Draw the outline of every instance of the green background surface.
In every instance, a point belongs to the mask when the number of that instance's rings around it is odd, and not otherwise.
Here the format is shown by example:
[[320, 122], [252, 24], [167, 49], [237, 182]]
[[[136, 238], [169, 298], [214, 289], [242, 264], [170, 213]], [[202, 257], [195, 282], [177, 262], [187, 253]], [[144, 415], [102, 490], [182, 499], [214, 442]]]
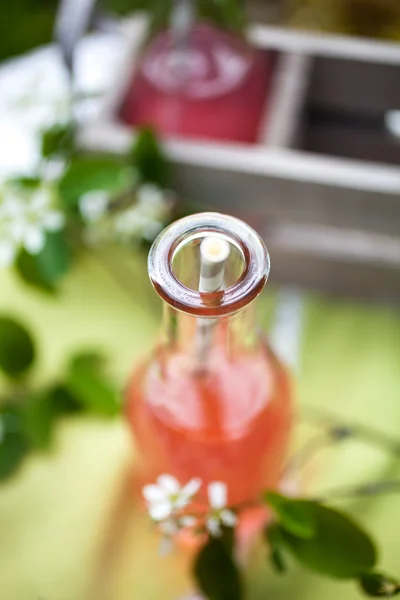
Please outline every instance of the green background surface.
[[[157, 555], [157, 541], [145, 517], [135, 504], [134, 484], [131, 475], [135, 451], [125, 424], [119, 418], [113, 422], [77, 417], [60, 425], [52, 454], [31, 456], [16, 477], [0, 487], [0, 598], [10, 600], [172, 600], [191, 587], [185, 573], [187, 557], [182, 551], [164, 559]], [[39, 359], [35, 374], [37, 381], [50, 379], [60, 371], [68, 353], [81, 348], [102, 348], [110, 359], [113, 374], [123, 384], [138, 357], [151, 348], [159, 323], [159, 304], [147, 281], [144, 260], [119, 254], [106, 255], [107, 264], [114, 272], [113, 278], [95, 257], [82, 256], [55, 300], [30, 290], [9, 274], [0, 274], [0, 310], [11, 312], [32, 328], [39, 341]], [[298, 404], [324, 407], [339, 416], [376, 427], [400, 439], [400, 314], [394, 309], [308, 295], [306, 301], [300, 365], [296, 388]], [[305, 484], [310, 491], [400, 475], [399, 461], [363, 443], [350, 442], [323, 453], [309, 467]], [[361, 596], [353, 584], [332, 582], [302, 572], [294, 565], [288, 576], [280, 577], [271, 573], [260, 550], [253, 557], [249, 574], [249, 598], [256, 600], [290, 598], [305, 600], [342, 598], [348, 600]], [[336, 503], [351, 510], [381, 543], [381, 566], [399, 575], [399, 496], [388, 496]], [[261, 322], [270, 323], [279, 294], [267, 286], [266, 294], [259, 302]], [[295, 443], [300, 443], [316, 429], [299, 420]], [[117, 276], [125, 288], [115, 283]]]

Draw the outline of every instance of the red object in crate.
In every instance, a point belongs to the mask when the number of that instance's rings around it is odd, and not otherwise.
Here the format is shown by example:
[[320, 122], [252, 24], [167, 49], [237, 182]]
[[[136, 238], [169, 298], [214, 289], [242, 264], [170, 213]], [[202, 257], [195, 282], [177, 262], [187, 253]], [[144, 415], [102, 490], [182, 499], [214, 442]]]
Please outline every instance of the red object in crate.
[[198, 25], [191, 30], [184, 45], [177, 44], [171, 31], [165, 31], [155, 38], [144, 53], [121, 108], [120, 116], [123, 121], [134, 126], [151, 125], [162, 134], [182, 137], [249, 142], [255, 142], [269, 93], [272, 65], [272, 56], [265, 52], [252, 48], [241, 38], [207, 25]]

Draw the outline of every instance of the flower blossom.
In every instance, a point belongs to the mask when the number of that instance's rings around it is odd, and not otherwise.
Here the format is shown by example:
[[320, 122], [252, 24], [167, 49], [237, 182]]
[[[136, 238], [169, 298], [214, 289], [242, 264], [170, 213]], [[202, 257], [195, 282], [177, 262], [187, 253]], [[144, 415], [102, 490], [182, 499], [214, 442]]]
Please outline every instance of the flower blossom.
[[143, 493], [150, 517], [154, 520], [163, 536], [160, 548], [160, 554], [166, 554], [171, 550], [173, 537], [185, 528], [192, 528], [200, 524], [200, 532], [203, 526], [214, 537], [222, 536], [222, 527], [234, 527], [237, 523], [237, 515], [227, 507], [227, 487], [225, 483], [216, 481], [209, 484], [207, 490], [209, 509], [205, 514], [188, 514], [188, 507], [193, 501], [202, 484], [201, 480], [197, 478], [192, 479], [183, 487], [173, 476], [165, 474], [158, 477], [157, 483], [144, 486]]
[[107, 192], [102, 190], [94, 190], [84, 194], [79, 200], [79, 210], [83, 219], [89, 223], [97, 222], [105, 215], [109, 202], [109, 197]]
[[221, 482], [211, 482], [207, 488], [210, 507], [211, 509], [206, 520], [206, 527], [210, 534], [215, 537], [219, 537], [222, 533], [221, 525], [229, 527], [234, 527], [237, 522], [237, 517], [235, 513], [227, 508], [227, 487], [225, 483]]
[[169, 554], [173, 546], [173, 537], [181, 530], [185, 528], [193, 528], [197, 523], [197, 518], [189, 515], [184, 515], [180, 517], [171, 517], [159, 523], [159, 529], [163, 535], [159, 550], [160, 555], [164, 555]]
[[182, 486], [179, 483], [173, 476], [165, 474], [158, 477], [157, 484], [152, 484], [144, 486], [143, 491], [143, 495], [147, 503], [147, 506], [150, 517], [157, 522], [166, 520], [174, 514], [187, 506], [201, 487], [201, 480], [196, 478], [191, 479], [186, 485]]
[[132, 192], [132, 203], [122, 208], [113, 205], [113, 198], [110, 192], [102, 190], [92, 190], [81, 197], [79, 203], [79, 210], [87, 229], [87, 239], [93, 243], [105, 241], [113, 241], [128, 243], [142, 239], [153, 241], [163, 228], [168, 218], [171, 207], [171, 202], [166, 191], [152, 184], [143, 184], [138, 187], [136, 193]]
[[164, 223], [168, 216], [170, 208], [170, 203], [166, 196], [166, 192], [152, 184], [144, 184], [139, 187], [136, 197], [137, 201], [134, 205], [116, 215], [115, 220], [115, 230], [116, 234], [122, 241], [128, 240], [133, 237], [141, 237], [149, 241], [153, 241], [163, 228]]
[[11, 266], [18, 252], [22, 248], [31, 254], [38, 254], [44, 247], [47, 232], [54, 232], [63, 228], [65, 220], [64, 215], [54, 208], [55, 192], [54, 188], [47, 184], [29, 186], [20, 184], [16, 182], [7, 182], [0, 191], [0, 267]]

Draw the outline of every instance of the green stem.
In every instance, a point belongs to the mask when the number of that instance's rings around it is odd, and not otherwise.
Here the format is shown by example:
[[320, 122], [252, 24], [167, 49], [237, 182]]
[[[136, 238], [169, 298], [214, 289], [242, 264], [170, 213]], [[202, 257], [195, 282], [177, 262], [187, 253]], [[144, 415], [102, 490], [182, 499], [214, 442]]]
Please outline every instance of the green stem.
[[385, 494], [396, 493], [400, 493], [400, 480], [384, 480], [386, 481], [370, 482], [365, 484], [361, 484], [357, 486], [351, 486], [332, 489], [319, 496], [311, 498], [311, 500], [322, 502], [358, 497], [368, 497]]
[[326, 428], [329, 435], [338, 440], [348, 438], [358, 438], [374, 445], [400, 458], [400, 440], [392, 437], [372, 427], [356, 423], [344, 423], [339, 421], [337, 417], [328, 411], [316, 407], [306, 406], [303, 411], [305, 418], [310, 421], [318, 422]]
[[290, 458], [284, 467], [283, 472], [283, 478], [297, 473], [299, 469], [312, 459], [318, 452], [335, 442], [340, 441], [331, 437], [327, 431], [322, 434], [318, 434], [312, 438]]
[[114, 197], [108, 208], [108, 212], [111, 214], [127, 208], [133, 204], [132, 200], [137, 192], [137, 186], [133, 186]]

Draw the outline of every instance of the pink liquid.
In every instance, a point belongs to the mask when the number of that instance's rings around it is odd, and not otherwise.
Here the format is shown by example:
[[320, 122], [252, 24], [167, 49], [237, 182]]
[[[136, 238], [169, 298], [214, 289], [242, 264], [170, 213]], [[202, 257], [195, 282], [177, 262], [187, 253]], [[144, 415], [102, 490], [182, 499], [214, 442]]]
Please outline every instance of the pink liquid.
[[188, 366], [189, 356], [175, 352], [165, 355], [162, 364], [151, 361], [143, 365], [134, 373], [129, 386], [127, 414], [141, 453], [146, 481], [152, 481], [161, 473], [171, 473], [183, 484], [193, 477], [200, 477], [206, 484], [212, 481], [223, 481], [228, 485], [230, 505], [257, 499], [262, 489], [277, 487], [287, 450], [292, 419], [290, 383], [286, 372], [266, 347], [254, 354], [239, 354], [229, 359], [217, 344], [211, 351], [209, 371], [195, 375]]
[[261, 118], [269, 91], [272, 56], [249, 47], [242, 39], [201, 24], [192, 30], [186, 48], [177, 48], [167, 30], [154, 40], [145, 53], [123, 103], [120, 114], [123, 121], [133, 125], [150, 125], [156, 128], [160, 133], [185, 137], [252, 142], [256, 140]]

